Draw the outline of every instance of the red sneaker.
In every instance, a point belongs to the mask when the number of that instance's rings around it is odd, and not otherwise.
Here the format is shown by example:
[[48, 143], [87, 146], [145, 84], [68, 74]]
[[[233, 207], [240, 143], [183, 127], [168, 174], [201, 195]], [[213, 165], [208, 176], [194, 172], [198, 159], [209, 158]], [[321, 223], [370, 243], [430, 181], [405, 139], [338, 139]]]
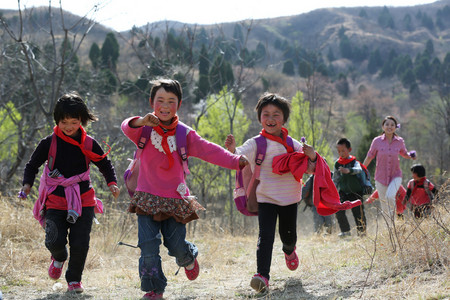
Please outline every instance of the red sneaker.
[[186, 266], [185, 269], [185, 273], [188, 279], [190, 280], [194, 280], [198, 277], [199, 273], [199, 265], [197, 259], [195, 259], [194, 264], [194, 268], [190, 270], [186, 269]]
[[51, 259], [52, 261], [50, 266], [49, 267], [48, 271], [49, 277], [55, 280], [59, 279], [62, 273], [62, 269], [63, 269], [64, 262], [62, 262], [62, 264], [60, 268], [54, 266], [55, 259], [54, 259], [52, 255]]
[[159, 299], [163, 299], [163, 293], [159, 294], [154, 292], [155, 291], [153, 291], [146, 293], [143, 297], [143, 299], [149, 299], [154, 300]]
[[254, 275], [251, 280], [250, 285], [257, 293], [264, 293], [268, 291], [269, 287], [269, 280], [263, 276], [258, 273]]
[[287, 255], [285, 252], [285, 258], [286, 264], [289, 270], [293, 271], [297, 269], [299, 265], [299, 260], [297, 255], [295, 249], [294, 250], [290, 255]]
[[71, 292], [81, 293], [85, 290], [84, 289], [81, 282], [71, 282], [69, 283], [68, 284], [68, 290], [66, 291]]

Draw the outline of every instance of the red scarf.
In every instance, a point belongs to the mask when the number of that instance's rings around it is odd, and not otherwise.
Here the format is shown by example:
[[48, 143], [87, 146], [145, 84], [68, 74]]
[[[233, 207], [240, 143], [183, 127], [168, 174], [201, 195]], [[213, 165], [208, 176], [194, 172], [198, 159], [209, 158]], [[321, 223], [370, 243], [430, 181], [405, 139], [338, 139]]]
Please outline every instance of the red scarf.
[[283, 137], [275, 136], [266, 132], [265, 129], [262, 129], [261, 133], [260, 131], [260, 134], [268, 139], [279, 143], [283, 145], [286, 149], [289, 154], [295, 150], [290, 146], [286, 142], [288, 134], [288, 130], [287, 129], [283, 127], [281, 130], [282, 134], [282, 136]]
[[342, 165], [346, 165], [350, 163], [357, 158], [351, 155], [347, 158], [345, 158], [339, 157], [339, 158], [337, 162]]
[[167, 168], [162, 168], [167, 170], [172, 167], [174, 163], [174, 159], [170, 150], [170, 148], [167, 141], [168, 136], [174, 136], [176, 132], [176, 128], [178, 124], [178, 117], [179, 116], [175, 115], [170, 125], [166, 126], [161, 123], [157, 126], [152, 128], [158, 133], [158, 134], [162, 136], [162, 142], [161, 144], [166, 155], [167, 155], [169, 162], [169, 167]]
[[82, 126], [80, 126], [81, 134], [81, 142], [79, 143], [71, 137], [64, 134], [60, 128], [58, 127], [60, 126], [55, 126], [54, 129], [54, 133], [60, 138], [66, 142], [79, 147], [83, 154], [88, 157], [91, 161], [97, 162], [101, 160], [108, 155], [111, 150], [111, 148], [108, 144], [104, 143], [109, 147], [109, 149], [106, 153], [102, 155], [98, 155], [98, 154], [93, 152], [86, 149], [85, 148], [86, 131], [85, 130]]

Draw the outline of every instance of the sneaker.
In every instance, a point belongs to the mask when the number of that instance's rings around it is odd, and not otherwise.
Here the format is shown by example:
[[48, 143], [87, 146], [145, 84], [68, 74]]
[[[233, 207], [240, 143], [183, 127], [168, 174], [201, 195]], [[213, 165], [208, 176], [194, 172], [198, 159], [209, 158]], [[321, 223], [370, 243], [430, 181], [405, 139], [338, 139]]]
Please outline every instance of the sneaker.
[[295, 249], [294, 250], [290, 255], [287, 255], [285, 252], [285, 261], [287, 266], [289, 270], [293, 271], [297, 269], [299, 264], [299, 260], [297, 255]]
[[163, 293], [159, 294], [160, 293], [156, 293], [153, 291], [146, 293], [143, 297], [142, 299], [153, 299], [151, 300], [159, 299], [163, 299]]
[[71, 292], [81, 293], [85, 290], [84, 289], [81, 282], [71, 282], [69, 283], [68, 284], [68, 290], [66, 291]]
[[351, 236], [351, 235], [350, 231], [345, 231], [347, 232], [342, 232], [337, 235], [342, 238], [343, 238], [347, 236]]
[[63, 261], [61, 267], [55, 267], [54, 262], [57, 260], [55, 260], [52, 255], [51, 260], [52, 260], [48, 270], [49, 277], [55, 280], [59, 279], [62, 273], [62, 269], [63, 269], [64, 262]]
[[269, 280], [263, 276], [258, 273], [254, 275], [251, 280], [250, 285], [256, 292], [261, 293], [267, 292], [269, 288]]
[[190, 280], [194, 280], [198, 277], [199, 273], [199, 265], [197, 259], [195, 259], [194, 264], [194, 265], [193, 269], [189, 270], [185, 267], [185, 273], [188, 279]]

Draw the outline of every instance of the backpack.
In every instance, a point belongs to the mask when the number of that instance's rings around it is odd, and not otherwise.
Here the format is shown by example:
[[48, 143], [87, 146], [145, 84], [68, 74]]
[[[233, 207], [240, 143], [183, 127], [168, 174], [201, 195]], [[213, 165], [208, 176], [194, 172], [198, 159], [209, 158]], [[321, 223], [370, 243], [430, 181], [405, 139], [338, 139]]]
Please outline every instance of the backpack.
[[361, 182], [363, 195], [368, 195], [372, 194], [373, 188], [372, 184], [371, 183], [371, 179], [370, 174], [366, 166], [358, 161], [357, 161], [360, 165], [363, 171], [358, 174], [357, 175]]
[[[434, 195], [432, 193], [429, 188], [429, 181], [430, 180], [426, 179], [423, 184], [423, 187], [430, 200], [429, 203], [433, 203], [432, 202], [434, 198]], [[413, 191], [415, 185], [415, 181], [413, 180], [411, 180], [410, 187], [411, 191]]]
[[[124, 174], [124, 182], [130, 196], [131, 198], [133, 196], [136, 189], [139, 175], [140, 163], [140, 156], [142, 152], [150, 137], [152, 131], [152, 127], [148, 126], [144, 126], [141, 133], [133, 159], [127, 159], [131, 161]], [[177, 152], [178, 152], [182, 160], [185, 175], [190, 173], [188, 167], [187, 142], [187, 125], [181, 122], [178, 122], [175, 135], [176, 137]]]
[[[266, 138], [261, 135], [252, 138], [256, 141], [257, 149], [255, 159], [255, 167], [253, 173], [250, 164], [241, 169], [236, 171], [235, 179], [234, 200], [238, 211], [247, 216], [257, 216], [258, 206], [256, 196], [256, 189], [259, 183], [259, 178], [261, 165], [265, 157], [267, 146]], [[293, 140], [289, 135], [287, 138], [287, 144], [293, 148]]]
[[[48, 175], [48, 176], [52, 177], [56, 177], [60, 175], [61, 175], [57, 169], [54, 169], [54, 165], [56, 157], [57, 147], [57, 138], [56, 134], [53, 133], [47, 161], [47, 165], [50, 171]], [[92, 151], [93, 143], [93, 138], [88, 135], [86, 135], [85, 143], [85, 147], [87, 151]], [[97, 198], [96, 199], [96, 205], [94, 209], [95, 214], [96, 213], [103, 213], [103, 204], [101, 200]], [[89, 166], [90, 160], [87, 156], [85, 156], [86, 166], [89, 171]]]

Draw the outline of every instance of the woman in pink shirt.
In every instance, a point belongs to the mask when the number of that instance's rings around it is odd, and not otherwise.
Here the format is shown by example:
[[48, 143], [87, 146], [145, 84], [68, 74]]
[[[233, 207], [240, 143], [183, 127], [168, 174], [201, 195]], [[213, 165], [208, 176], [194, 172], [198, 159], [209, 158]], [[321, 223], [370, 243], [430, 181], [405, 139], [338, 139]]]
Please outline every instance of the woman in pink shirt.
[[138, 215], [138, 246], [141, 250], [141, 255], [139, 261], [139, 274], [141, 281], [141, 289], [145, 292], [144, 299], [162, 299], [167, 282], [161, 265], [160, 246], [162, 242], [168, 250], [169, 255], [175, 257], [177, 265], [185, 268], [185, 274], [189, 280], [195, 280], [199, 273], [199, 265], [197, 261], [198, 249], [194, 244], [186, 240], [186, 223], [198, 218], [196, 211], [203, 208], [190, 194], [185, 182], [185, 171], [182, 160], [177, 151], [176, 138], [176, 132], [182, 125], [186, 130], [186, 142], [187, 154], [229, 169], [238, 169], [248, 164], [246, 157], [232, 154], [221, 147], [202, 138], [191, 128], [178, 121], [177, 111], [182, 101], [182, 90], [178, 81], [169, 79], [161, 79], [154, 82], [150, 94], [150, 106], [154, 111], [142, 117], [131, 117], [123, 121], [122, 128], [123, 132], [133, 143], [138, 144], [144, 126], [152, 127], [150, 138], [143, 149], [140, 158], [140, 170], [136, 190], [131, 200], [129, 211]]
[[363, 164], [367, 167], [375, 157], [376, 160], [375, 182], [381, 204], [381, 210], [392, 220], [394, 220], [395, 205], [396, 205], [395, 199], [397, 192], [401, 185], [402, 181], [402, 173], [399, 162], [399, 155], [407, 159], [416, 159], [416, 157], [409, 154], [405, 146], [404, 140], [399, 136], [395, 132], [398, 126], [397, 120], [392, 116], [386, 116], [382, 123], [383, 134], [373, 139], [372, 143]]

